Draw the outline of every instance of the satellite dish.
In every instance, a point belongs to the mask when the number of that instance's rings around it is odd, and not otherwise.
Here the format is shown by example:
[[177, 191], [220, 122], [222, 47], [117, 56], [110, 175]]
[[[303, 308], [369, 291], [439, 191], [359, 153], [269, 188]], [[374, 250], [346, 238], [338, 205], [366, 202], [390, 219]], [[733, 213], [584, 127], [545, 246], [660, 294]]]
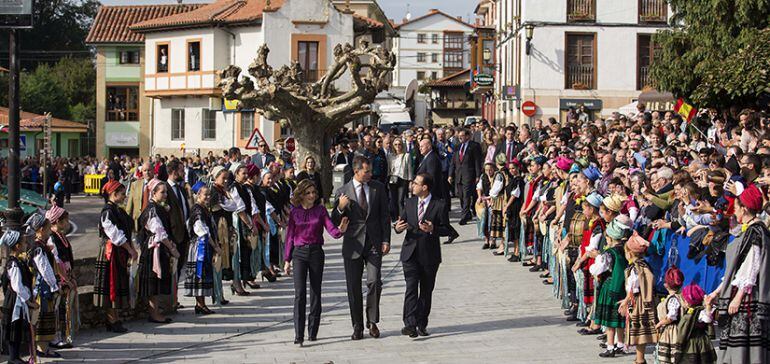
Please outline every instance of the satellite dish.
[[413, 79], [409, 84], [405, 90], [404, 98], [404, 102], [408, 102], [412, 99], [413, 99], [417, 91], [419, 85], [416, 79]]

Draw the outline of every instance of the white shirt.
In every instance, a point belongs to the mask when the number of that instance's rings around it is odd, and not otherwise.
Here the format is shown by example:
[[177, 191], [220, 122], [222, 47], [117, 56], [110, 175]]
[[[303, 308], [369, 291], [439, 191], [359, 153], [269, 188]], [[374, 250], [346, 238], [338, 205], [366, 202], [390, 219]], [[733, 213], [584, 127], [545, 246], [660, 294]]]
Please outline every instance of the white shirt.
[[183, 214], [184, 220], [187, 221], [189, 212], [188, 209], [187, 202], [185, 199], [184, 195], [181, 191], [181, 186], [171, 179], [168, 179], [167, 183], [171, 186], [172, 192], [177, 199], [179, 199], [180, 194], [183, 199], [179, 200]]
[[363, 186], [364, 191], [367, 201], [367, 206], [371, 207], [370, 206], [371, 197], [369, 191], [370, 193], [370, 189], [368, 184], [363, 184], [355, 179], [352, 179], [353, 183], [354, 189], [356, 196], [353, 196], [360, 205], [359, 197], [360, 195], [360, 190]]

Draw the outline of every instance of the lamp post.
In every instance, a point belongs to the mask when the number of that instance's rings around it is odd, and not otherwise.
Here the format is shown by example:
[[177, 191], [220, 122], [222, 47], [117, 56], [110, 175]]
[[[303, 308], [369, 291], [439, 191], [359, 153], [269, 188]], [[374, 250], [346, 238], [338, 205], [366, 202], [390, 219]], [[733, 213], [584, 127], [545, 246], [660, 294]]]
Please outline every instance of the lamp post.
[[526, 55], [530, 55], [531, 53], [531, 42], [533, 38], [534, 28], [535, 28], [534, 24], [529, 23], [524, 26], [525, 30], [526, 46]]

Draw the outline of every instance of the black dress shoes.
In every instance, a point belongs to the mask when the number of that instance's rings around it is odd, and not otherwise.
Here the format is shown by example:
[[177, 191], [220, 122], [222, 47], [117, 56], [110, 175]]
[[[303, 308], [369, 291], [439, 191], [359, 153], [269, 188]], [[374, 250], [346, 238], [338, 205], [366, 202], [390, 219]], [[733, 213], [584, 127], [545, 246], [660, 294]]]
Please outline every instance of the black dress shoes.
[[487, 243], [486, 243], [482, 246], [482, 250], [485, 250], [490, 249], [490, 245]]
[[369, 330], [369, 335], [374, 338], [379, 338], [380, 336], [380, 332], [376, 324], [374, 323], [369, 323], [368, 322], [367, 327]]
[[514, 263], [516, 262], [520, 262], [521, 260], [520, 256], [516, 255], [511, 255], [507, 260], [510, 262]]
[[422, 327], [418, 327], [417, 330], [418, 335], [421, 336], [428, 336], [431, 334], [425, 329], [427, 328]]
[[361, 340], [364, 338], [363, 329], [364, 328], [356, 328], [355, 327], [354, 332], [351, 337], [352, 340]]
[[418, 333], [415, 328], [404, 326], [401, 331], [402, 335], [409, 336], [410, 338], [414, 338], [418, 337]]
[[443, 243], [445, 244], [452, 244], [459, 236], [459, 234], [455, 232], [455, 233], [452, 234], [446, 242]]

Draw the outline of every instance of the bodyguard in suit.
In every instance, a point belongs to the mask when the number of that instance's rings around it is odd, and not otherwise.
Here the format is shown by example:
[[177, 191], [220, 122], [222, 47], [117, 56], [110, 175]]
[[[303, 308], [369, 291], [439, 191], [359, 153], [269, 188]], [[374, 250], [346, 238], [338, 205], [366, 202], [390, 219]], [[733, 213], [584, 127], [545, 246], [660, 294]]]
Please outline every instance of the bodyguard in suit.
[[[447, 188], [442, 170], [440, 159], [429, 139], [422, 139], [419, 144], [419, 149], [422, 155], [422, 159], [415, 174], [426, 174], [432, 176], [436, 183], [432, 187], [432, 194], [437, 198], [445, 201], [449, 201], [449, 192]], [[460, 235], [449, 225], [450, 232], [449, 239], [445, 244], [451, 244]], [[449, 208], [449, 204], [443, 204], [445, 211], [448, 217]]]
[[134, 223], [134, 227], [138, 232], [138, 220], [141, 213], [146, 206], [149, 200], [150, 194], [146, 187], [150, 180], [154, 179], [154, 169], [150, 162], [145, 162], [138, 168], [141, 173], [141, 177], [132, 181], [129, 188], [126, 209], [126, 211], [132, 219]]
[[450, 167], [449, 183], [455, 180], [457, 190], [461, 204], [462, 212], [462, 217], [459, 223], [464, 226], [471, 218], [471, 210], [473, 202], [475, 199], [475, 186], [482, 172], [482, 167], [483, 159], [480, 144], [471, 140], [470, 132], [466, 129], [459, 130], [460, 143], [453, 157], [453, 162]]
[[258, 168], [262, 169], [267, 166], [269, 166], [272, 162], [276, 161], [275, 156], [268, 151], [267, 147], [267, 143], [263, 140], [259, 141], [257, 146], [258, 152], [252, 156], [252, 163], [256, 165]]
[[186, 263], [188, 243], [188, 233], [186, 227], [186, 223], [190, 213], [191, 206], [190, 193], [184, 179], [184, 167], [180, 160], [174, 159], [169, 162], [167, 166], [168, 173], [167, 188], [167, 202], [169, 206], [169, 213], [171, 225], [171, 236], [180, 254], [177, 265], [177, 276], [182, 271]]
[[390, 251], [390, 236], [391, 230], [386, 187], [380, 182], [371, 180], [371, 162], [362, 156], [355, 156], [352, 164], [354, 175], [352, 180], [335, 192], [339, 197], [332, 212], [332, 219], [335, 225], [339, 225], [344, 217], [348, 218], [349, 224], [343, 238], [342, 250], [347, 287], [347, 293], [354, 332], [351, 340], [359, 340], [363, 338], [364, 323], [363, 316], [363, 305], [361, 281], [365, 265], [367, 274], [366, 279], [367, 290], [366, 303], [366, 325], [372, 337], [377, 338], [381, 335], [377, 325], [380, 317], [379, 305], [382, 288], [381, 274], [382, 256]]
[[450, 234], [447, 211], [444, 207], [445, 201], [437, 196], [431, 194], [431, 190], [434, 185], [434, 180], [430, 174], [422, 173], [417, 175], [411, 186], [413, 196], [406, 201], [404, 210], [395, 225], [395, 231], [399, 233], [407, 231], [400, 255], [406, 284], [403, 313], [404, 328], [401, 333], [413, 338], [419, 336], [428, 336], [427, 326], [432, 302], [432, 292], [434, 288], [437, 272], [441, 261], [440, 236], [446, 236]]

